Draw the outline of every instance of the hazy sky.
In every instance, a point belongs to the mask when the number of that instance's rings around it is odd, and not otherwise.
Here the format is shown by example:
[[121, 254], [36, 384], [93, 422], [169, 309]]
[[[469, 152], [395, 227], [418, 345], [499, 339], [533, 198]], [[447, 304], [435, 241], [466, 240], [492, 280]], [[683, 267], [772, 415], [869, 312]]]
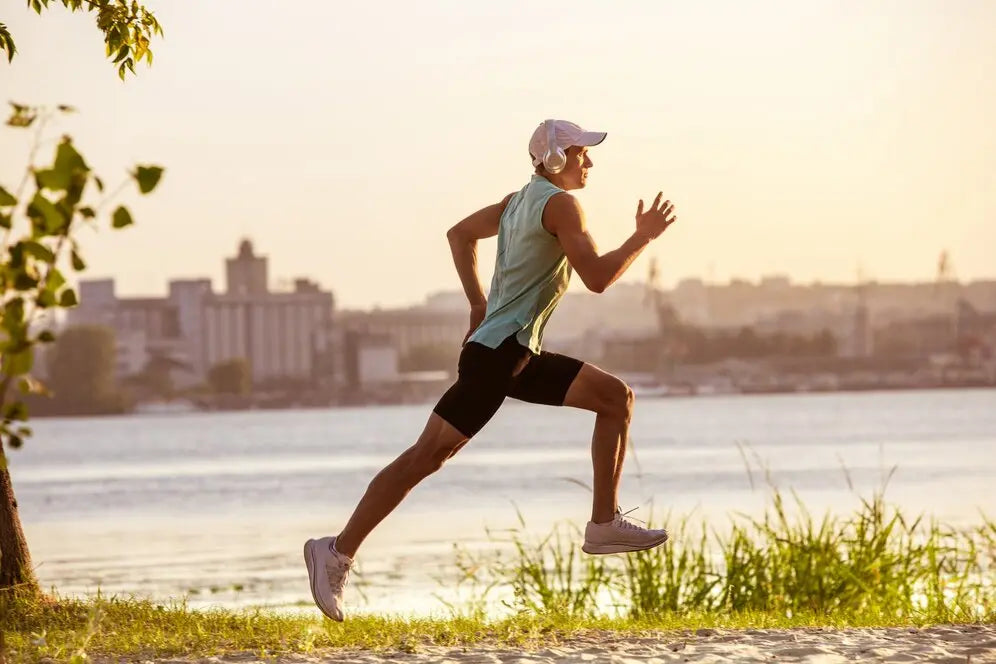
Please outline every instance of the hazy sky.
[[[463, 216], [523, 186], [531, 171], [526, 146], [533, 128], [546, 117], [561, 117], [609, 134], [605, 143], [590, 151], [595, 165], [581, 199], [600, 250], [614, 249], [632, 230], [636, 200], [663, 190], [676, 204], [680, 221], [643, 255], [627, 279], [643, 279], [650, 254], [659, 257], [665, 286], [689, 275], [724, 281], [782, 272], [796, 280], [853, 281], [859, 261], [868, 276], [882, 280], [932, 280], [940, 252], [947, 248], [959, 279], [996, 278], [996, 1], [977, 1], [589, 2], [402, 2], [350, 3], [328, 0], [146, 0], [167, 31], [154, 45], [155, 65], [122, 83], [109, 63], [91, 17], [55, 7], [38, 18], [21, 0], [2, 0], [3, 16], [21, 51], [10, 66], [0, 62], [0, 99], [31, 103], [72, 103], [82, 111], [52, 130], [68, 133], [108, 183], [135, 163], [160, 163], [168, 169], [158, 192], [132, 206], [138, 225], [122, 233], [86, 234], [89, 276], [116, 276], [119, 294], [162, 294], [170, 277], [210, 276], [222, 287], [223, 261], [246, 235], [270, 258], [272, 283], [304, 274], [335, 291], [340, 306], [386, 306], [417, 302], [429, 291], [459, 288], [444, 232]], [[28, 148], [27, 135], [0, 126], [0, 182], [13, 188]], [[483, 281], [489, 283], [495, 244], [482, 246]]]

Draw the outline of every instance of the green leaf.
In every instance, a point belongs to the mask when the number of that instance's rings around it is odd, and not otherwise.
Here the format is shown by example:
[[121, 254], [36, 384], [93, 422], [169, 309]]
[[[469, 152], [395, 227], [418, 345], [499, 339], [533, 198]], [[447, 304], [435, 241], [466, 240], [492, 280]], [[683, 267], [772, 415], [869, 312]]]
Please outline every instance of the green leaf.
[[8, 440], [8, 445], [13, 449], [20, 449], [23, 445], [23, 439], [15, 434], [10, 434]]
[[0, 318], [0, 322], [2, 322], [2, 327], [10, 331], [15, 324], [23, 323], [24, 309], [24, 299], [21, 297], [14, 297], [5, 304], [3, 310], [3, 314]]
[[61, 292], [59, 303], [60, 306], [66, 308], [76, 306], [78, 303], [77, 295], [73, 289], [68, 288]]
[[28, 240], [23, 243], [24, 252], [38, 259], [47, 263], [51, 263], [55, 261], [55, 254], [47, 247], [39, 242], [32, 240]]
[[132, 176], [137, 180], [141, 194], [146, 194], [152, 191], [156, 187], [160, 180], [164, 169], [162, 167], [154, 166], [145, 167], [140, 165]]
[[62, 273], [58, 269], [53, 267], [50, 270], [46, 278], [46, 288], [56, 291], [66, 283], [66, 280]]
[[23, 269], [25, 264], [23, 246], [23, 242], [18, 242], [9, 248], [9, 261], [5, 262], [7, 263], [6, 267], [18, 270]]
[[47, 189], [55, 191], [64, 189], [68, 184], [68, 177], [64, 177], [53, 169], [37, 169], [35, 172], [35, 179], [38, 189]]
[[32, 370], [34, 356], [31, 347], [16, 353], [5, 353], [3, 357], [3, 373], [9, 376], [17, 376], [25, 374]]
[[11, 62], [17, 51], [15, 44], [7, 28], [4, 24], [0, 23], [0, 51], [7, 51], [8, 62]]
[[64, 104], [61, 104], [56, 107], [60, 112], [67, 113], [73, 113], [78, 110], [73, 106]]
[[81, 174], [85, 174], [89, 169], [82, 157], [74, 148], [70, 139], [66, 136], [57, 148], [55, 161], [51, 169], [36, 170], [36, 181], [39, 187], [57, 191], [67, 191], [73, 183], [81, 178]]
[[56, 338], [54, 333], [49, 330], [43, 330], [39, 335], [37, 339], [40, 342], [45, 343], [49, 343], [54, 342]]
[[95, 211], [90, 206], [80, 207], [79, 210], [80, 214], [85, 218], [90, 219], [94, 218], [96, 215]]
[[34, 219], [39, 219], [43, 223], [39, 224], [48, 234], [57, 234], [65, 225], [65, 220], [54, 204], [46, 198], [39, 192], [37, 192], [28, 207], [28, 215]]
[[72, 266], [74, 270], [79, 271], [85, 270], [86, 264], [82, 258], [75, 249], [71, 253], [71, 260]]
[[83, 171], [88, 171], [89, 169], [82, 156], [75, 149], [69, 136], [63, 138], [58, 147], [54, 167], [55, 170], [68, 172]]
[[49, 290], [43, 290], [37, 295], [36, 302], [39, 308], [48, 308], [56, 305], [56, 301], [55, 296], [53, 292]]
[[5, 207], [9, 207], [13, 206], [17, 204], [17, 199], [5, 189], [0, 185], [0, 206]]
[[32, 290], [38, 286], [38, 279], [24, 271], [19, 271], [14, 278], [14, 288], [19, 291], [23, 291]]
[[102, 179], [95, 175], [94, 176], [94, 180], [99, 192], [103, 192], [104, 188], [104, 185]]
[[113, 212], [112, 223], [112, 228], [123, 228], [134, 223], [129, 211], [124, 206], [120, 206]]
[[4, 410], [4, 418], [9, 421], [22, 421], [27, 419], [28, 413], [26, 405], [20, 401], [14, 401], [7, 406]]
[[0, 228], [9, 229], [12, 227], [12, 216], [5, 214], [0, 214]]

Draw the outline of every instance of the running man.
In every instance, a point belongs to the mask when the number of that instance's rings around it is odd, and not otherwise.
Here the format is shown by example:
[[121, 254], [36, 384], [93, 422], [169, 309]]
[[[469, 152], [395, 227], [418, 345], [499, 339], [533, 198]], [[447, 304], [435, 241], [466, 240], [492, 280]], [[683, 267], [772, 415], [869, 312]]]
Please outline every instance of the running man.
[[[658, 237], [675, 221], [672, 204], [659, 193], [648, 210], [639, 200], [634, 233], [618, 248], [600, 255], [587, 229], [584, 214], [577, 200], [568, 191], [584, 188], [592, 162], [587, 149], [604, 141], [605, 132], [587, 132], [574, 123], [548, 119], [535, 130], [528, 145], [535, 171], [527, 185], [457, 223], [447, 233], [455, 266], [470, 304], [470, 324], [459, 359], [458, 378], [437, 403], [417, 441], [375, 476], [339, 536], [309, 539], [303, 547], [313, 598], [326, 617], [343, 621], [342, 595], [356, 551], [372, 530], [397, 507], [413, 487], [437, 470], [483, 428], [507, 397], [540, 404], [580, 408], [596, 413], [591, 449], [594, 479], [591, 517], [586, 526], [583, 551], [590, 554], [629, 552], [655, 547], [667, 541], [667, 531], [642, 528], [623, 517], [616, 504], [634, 397], [626, 382], [586, 362], [542, 350], [543, 328], [566, 290], [573, 270], [588, 289], [599, 294], [616, 281], [650, 242]], [[485, 297], [477, 271], [477, 241], [497, 235], [497, 258], [489, 296]]]

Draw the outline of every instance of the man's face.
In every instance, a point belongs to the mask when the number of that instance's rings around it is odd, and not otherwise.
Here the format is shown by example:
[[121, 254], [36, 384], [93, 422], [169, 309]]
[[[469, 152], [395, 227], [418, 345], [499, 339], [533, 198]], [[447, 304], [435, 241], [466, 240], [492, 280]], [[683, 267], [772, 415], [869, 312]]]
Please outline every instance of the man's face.
[[583, 188], [586, 184], [588, 171], [593, 165], [593, 163], [588, 155], [588, 147], [571, 146], [566, 151], [567, 162], [565, 167], [559, 175], [562, 181], [561, 188], [567, 190]]

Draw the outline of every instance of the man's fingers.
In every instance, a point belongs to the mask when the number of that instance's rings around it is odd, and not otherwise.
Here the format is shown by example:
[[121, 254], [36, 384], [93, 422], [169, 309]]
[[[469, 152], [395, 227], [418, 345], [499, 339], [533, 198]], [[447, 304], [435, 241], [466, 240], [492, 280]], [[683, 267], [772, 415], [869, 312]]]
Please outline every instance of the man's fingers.
[[636, 211], [637, 216], [641, 216], [643, 214], [643, 210], [644, 202], [641, 198], [638, 203], [637, 213]]
[[658, 211], [663, 195], [660, 191], [655, 198], [652, 206], [650, 211]]

